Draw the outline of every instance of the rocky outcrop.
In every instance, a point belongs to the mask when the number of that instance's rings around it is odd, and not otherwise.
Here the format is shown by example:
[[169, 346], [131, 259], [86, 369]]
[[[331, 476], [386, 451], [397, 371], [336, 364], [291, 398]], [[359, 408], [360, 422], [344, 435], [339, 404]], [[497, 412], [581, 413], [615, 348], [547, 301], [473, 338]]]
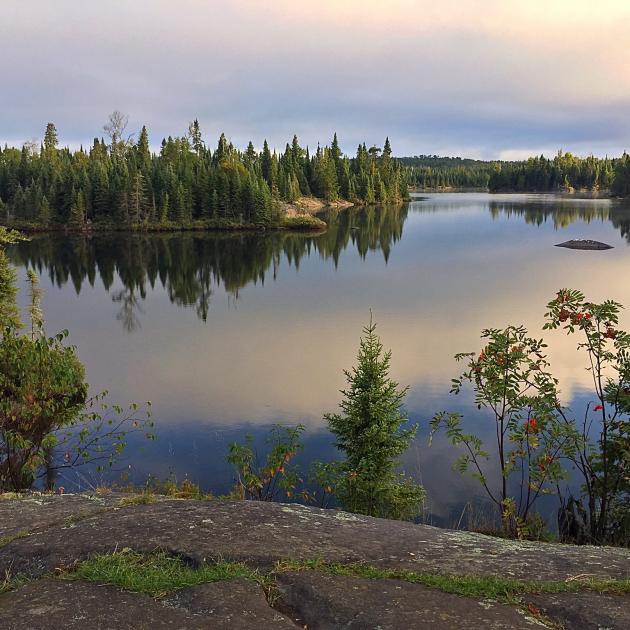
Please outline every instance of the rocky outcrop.
[[[277, 563], [315, 560], [344, 565], [359, 563], [381, 570], [436, 575], [511, 578], [527, 582], [538, 580], [565, 582], [586, 577], [607, 580], [630, 579], [630, 550], [502, 540], [478, 534], [436, 528], [290, 504], [231, 501], [195, 501], [160, 499], [148, 504], [122, 505], [120, 496], [41, 496], [0, 500], [0, 575], [21, 576], [32, 581], [0, 596], [0, 628], [75, 628], [67, 619], [79, 609], [84, 616], [81, 627], [140, 627], [144, 625], [126, 626], [116, 611], [123, 606], [149, 627], [221, 627], [227, 618], [234, 628], [300, 627], [317, 628], [445, 628], [468, 627], [507, 628], [533, 627], [548, 618], [571, 627], [628, 627], [629, 595], [588, 593], [589, 605], [580, 593], [542, 594], [525, 597], [515, 606], [478, 597], [465, 597], [402, 579], [369, 579], [355, 575], [333, 575], [317, 570], [297, 571], [289, 565], [280, 571]], [[273, 593], [264, 593], [259, 584], [243, 579], [182, 589], [160, 599], [85, 582], [62, 582], [54, 576], [95, 554], [113, 553], [124, 548], [147, 554], [161, 549], [194, 565], [221, 560], [240, 561], [274, 577]], [[56, 608], [43, 611], [44, 602], [57, 601]], [[541, 615], [528, 614], [529, 606]]]

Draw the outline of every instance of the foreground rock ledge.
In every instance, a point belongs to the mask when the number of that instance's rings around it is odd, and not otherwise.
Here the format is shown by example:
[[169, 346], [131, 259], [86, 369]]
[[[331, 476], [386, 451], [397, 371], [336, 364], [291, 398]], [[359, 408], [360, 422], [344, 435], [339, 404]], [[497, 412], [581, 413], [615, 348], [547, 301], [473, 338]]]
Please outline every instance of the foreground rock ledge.
[[[630, 579], [630, 550], [510, 541], [467, 532], [454, 531], [296, 505], [234, 501], [188, 501], [163, 499], [148, 505], [120, 506], [120, 496], [42, 496], [0, 499], [0, 574], [20, 574], [39, 579], [0, 597], [0, 628], [21, 627], [8, 625], [13, 610], [29, 616], [41, 608], [34, 602], [46, 600], [45, 591], [57, 599], [59, 611], [50, 610], [37, 621], [31, 618], [26, 627], [75, 627], [63, 621], [72, 611], [90, 607], [81, 627], [111, 627], [96, 621], [101, 614], [119, 619], [108, 607], [141, 607], [135, 619], [145, 619], [149, 627], [222, 627], [219, 620], [225, 618], [236, 628], [287, 627], [287, 623], [316, 628], [462, 627], [479, 627], [479, 618], [485, 619], [485, 627], [532, 627], [538, 623], [514, 608], [452, 595], [404, 582], [330, 576], [313, 572], [279, 575], [277, 610], [269, 608], [259, 585], [240, 581], [228, 587], [216, 585], [179, 592], [166, 600], [157, 601], [147, 596], [81, 582], [65, 583], [45, 577], [59, 567], [69, 567], [95, 553], [108, 553], [127, 548], [144, 553], [162, 549], [197, 563], [219, 559], [236, 560], [265, 569], [284, 559], [321, 560], [338, 563], [363, 562], [377, 567], [454, 575], [498, 576], [527, 580], [564, 580], [580, 576], [615, 579]], [[589, 604], [580, 596], [540, 596], [533, 604], [567, 627], [629, 627], [630, 598], [589, 594]], [[215, 614], [213, 624], [204, 626], [209, 614]], [[114, 623], [116, 627], [141, 627]]]

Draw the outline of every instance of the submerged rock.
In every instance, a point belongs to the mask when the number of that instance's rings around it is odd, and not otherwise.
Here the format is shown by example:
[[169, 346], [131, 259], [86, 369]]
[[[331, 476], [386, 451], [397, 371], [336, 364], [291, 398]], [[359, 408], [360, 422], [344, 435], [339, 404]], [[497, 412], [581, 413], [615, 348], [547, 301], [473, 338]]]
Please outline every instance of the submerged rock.
[[588, 239], [574, 239], [555, 245], [556, 247], [560, 247], [579, 250], [606, 250], [614, 248], [606, 243]]

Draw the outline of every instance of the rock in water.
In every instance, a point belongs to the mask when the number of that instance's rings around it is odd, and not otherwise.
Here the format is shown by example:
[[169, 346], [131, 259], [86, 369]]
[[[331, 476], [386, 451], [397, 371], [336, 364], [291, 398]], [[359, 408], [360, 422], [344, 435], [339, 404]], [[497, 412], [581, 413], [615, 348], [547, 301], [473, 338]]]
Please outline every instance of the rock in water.
[[574, 239], [556, 245], [556, 247], [562, 247], [571, 249], [582, 250], [603, 250], [612, 249], [613, 247], [605, 243], [588, 239]]

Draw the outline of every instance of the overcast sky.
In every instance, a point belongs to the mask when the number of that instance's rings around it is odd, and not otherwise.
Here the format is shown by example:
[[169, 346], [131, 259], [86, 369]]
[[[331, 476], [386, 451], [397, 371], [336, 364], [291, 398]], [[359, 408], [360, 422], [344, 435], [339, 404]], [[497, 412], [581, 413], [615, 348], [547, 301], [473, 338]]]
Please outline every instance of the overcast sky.
[[353, 153], [360, 140], [380, 145], [388, 134], [397, 156], [421, 153], [512, 158], [564, 148], [580, 154], [618, 154], [630, 147], [630, 0], [266, 0], [0, 0], [0, 142], [19, 143], [42, 136], [46, 121], [56, 122], [62, 143], [74, 146], [100, 135], [107, 114], [116, 108], [128, 114], [130, 132], [147, 124], [154, 147], [164, 135], [183, 135], [190, 120], [198, 117], [206, 138], [213, 146], [221, 130], [239, 147], [251, 139], [259, 147], [265, 137], [279, 149], [296, 132], [304, 144], [326, 143], [337, 130], [343, 149]]

